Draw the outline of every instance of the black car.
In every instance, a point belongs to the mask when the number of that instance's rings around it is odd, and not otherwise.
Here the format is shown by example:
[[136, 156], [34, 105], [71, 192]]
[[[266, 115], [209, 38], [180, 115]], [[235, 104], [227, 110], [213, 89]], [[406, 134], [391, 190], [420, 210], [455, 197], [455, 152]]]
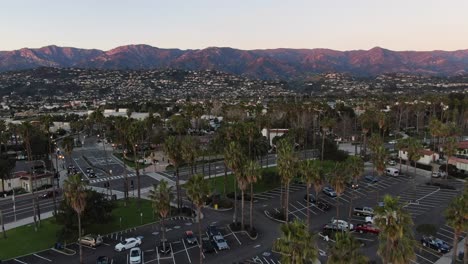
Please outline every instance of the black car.
[[[309, 194], [309, 202], [312, 203], [316, 203], [316, 200], [314, 195], [313, 194]], [[307, 194], [305, 194], [304, 197], [304, 201], [307, 201]]]
[[211, 238], [216, 235], [221, 235], [221, 233], [216, 226], [212, 225], [210, 225], [207, 230], [207, 232], [210, 238]]
[[[52, 198], [54, 194], [54, 191], [48, 191], [44, 193], [39, 196], [42, 199]], [[55, 191], [56, 198], [58, 195], [58, 191]]]
[[204, 253], [210, 253], [215, 252], [215, 249], [211, 241], [206, 237], [205, 236], [202, 240], [202, 249]]
[[330, 204], [327, 203], [323, 201], [319, 200], [320, 201], [317, 201], [315, 205], [317, 205], [315, 206], [323, 211], [326, 211], [330, 210], [331, 207]]
[[368, 175], [364, 177], [364, 180], [369, 183], [374, 183], [378, 182], [378, 178], [371, 175]]
[[351, 181], [347, 181], [346, 184], [347, 186], [353, 189], [357, 189], [359, 188], [359, 184], [353, 180], [349, 180]]
[[103, 256], [99, 256], [96, 261], [96, 264], [111, 264], [111, 259], [107, 258], [109, 257]]
[[443, 254], [447, 253], [451, 250], [451, 246], [444, 241], [440, 239], [436, 238], [432, 236], [424, 236], [421, 238], [421, 242], [424, 247], [428, 247], [435, 250], [439, 253], [443, 253]]
[[90, 172], [88, 175], [89, 178], [95, 178], [96, 176], [97, 175], [93, 172]]

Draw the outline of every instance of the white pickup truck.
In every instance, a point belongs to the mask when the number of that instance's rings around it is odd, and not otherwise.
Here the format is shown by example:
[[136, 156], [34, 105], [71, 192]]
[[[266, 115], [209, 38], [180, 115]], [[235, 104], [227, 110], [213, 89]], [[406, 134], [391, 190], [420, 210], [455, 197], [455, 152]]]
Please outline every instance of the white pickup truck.
[[372, 216], [374, 215], [374, 211], [373, 208], [369, 207], [355, 207], [353, 211], [354, 214], [358, 216]]

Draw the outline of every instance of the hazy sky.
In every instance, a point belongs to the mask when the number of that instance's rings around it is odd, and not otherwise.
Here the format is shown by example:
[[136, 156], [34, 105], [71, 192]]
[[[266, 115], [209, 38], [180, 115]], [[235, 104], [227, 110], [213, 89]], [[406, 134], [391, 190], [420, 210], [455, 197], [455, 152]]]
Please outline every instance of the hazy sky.
[[445, 50], [468, 49], [468, 0], [264, 0], [113, 0], [0, 0], [0, 50], [10, 50], [25, 47], [35, 48], [53, 44], [61, 46], [70, 46], [82, 48], [95, 48], [107, 50], [121, 45], [132, 44], [147, 44], [163, 48], [197, 49], [212, 46], [226, 46], [243, 49], [286, 48], [328, 48], [341, 50], [360, 49], [368, 49], [377, 46], [395, 50], [430, 50], [441, 49]]

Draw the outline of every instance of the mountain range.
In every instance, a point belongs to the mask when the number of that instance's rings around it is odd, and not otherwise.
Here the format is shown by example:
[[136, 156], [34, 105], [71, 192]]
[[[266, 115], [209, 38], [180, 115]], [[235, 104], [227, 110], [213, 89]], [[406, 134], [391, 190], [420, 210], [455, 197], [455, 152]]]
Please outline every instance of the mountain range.
[[388, 73], [402, 73], [450, 76], [468, 74], [468, 49], [455, 51], [394, 51], [378, 47], [366, 50], [339, 51], [327, 49], [288, 49], [242, 50], [224, 47], [212, 47], [196, 50], [162, 49], [146, 45], [131, 45], [121, 46], [108, 51], [104, 51], [96, 49], [83, 49], [68, 47], [60, 47], [52, 45], [36, 49], [25, 48], [11, 51], [0, 51], [0, 71], [11, 71], [43, 67], [55, 67], [62, 68], [66, 67], [112, 69], [154, 69], [173, 68], [189, 70], [216, 70], [249, 77], [263, 79], [292, 79], [303, 78], [318, 73], [326, 73], [330, 72], [345, 73], [357, 76], [372, 76]]

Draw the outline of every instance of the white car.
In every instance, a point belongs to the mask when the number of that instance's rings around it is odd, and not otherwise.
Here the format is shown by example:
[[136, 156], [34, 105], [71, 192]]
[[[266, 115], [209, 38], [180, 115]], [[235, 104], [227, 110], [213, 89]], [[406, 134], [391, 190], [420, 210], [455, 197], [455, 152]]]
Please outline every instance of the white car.
[[141, 237], [136, 237], [138, 238], [127, 238], [123, 241], [119, 243], [115, 246], [115, 250], [119, 252], [124, 251], [122, 250], [130, 249], [137, 246], [141, 245], [142, 241], [141, 242]]
[[133, 247], [135, 248], [131, 248], [129, 255], [129, 263], [132, 264], [141, 264], [142, 262], [142, 252], [140, 248], [138, 247]]
[[365, 222], [368, 224], [374, 224], [374, 220], [373, 217], [369, 216], [365, 217]]
[[347, 222], [343, 220], [336, 219], [332, 219], [331, 223], [334, 225], [336, 225], [341, 229], [346, 229], [353, 230], [354, 228], [353, 224]]

